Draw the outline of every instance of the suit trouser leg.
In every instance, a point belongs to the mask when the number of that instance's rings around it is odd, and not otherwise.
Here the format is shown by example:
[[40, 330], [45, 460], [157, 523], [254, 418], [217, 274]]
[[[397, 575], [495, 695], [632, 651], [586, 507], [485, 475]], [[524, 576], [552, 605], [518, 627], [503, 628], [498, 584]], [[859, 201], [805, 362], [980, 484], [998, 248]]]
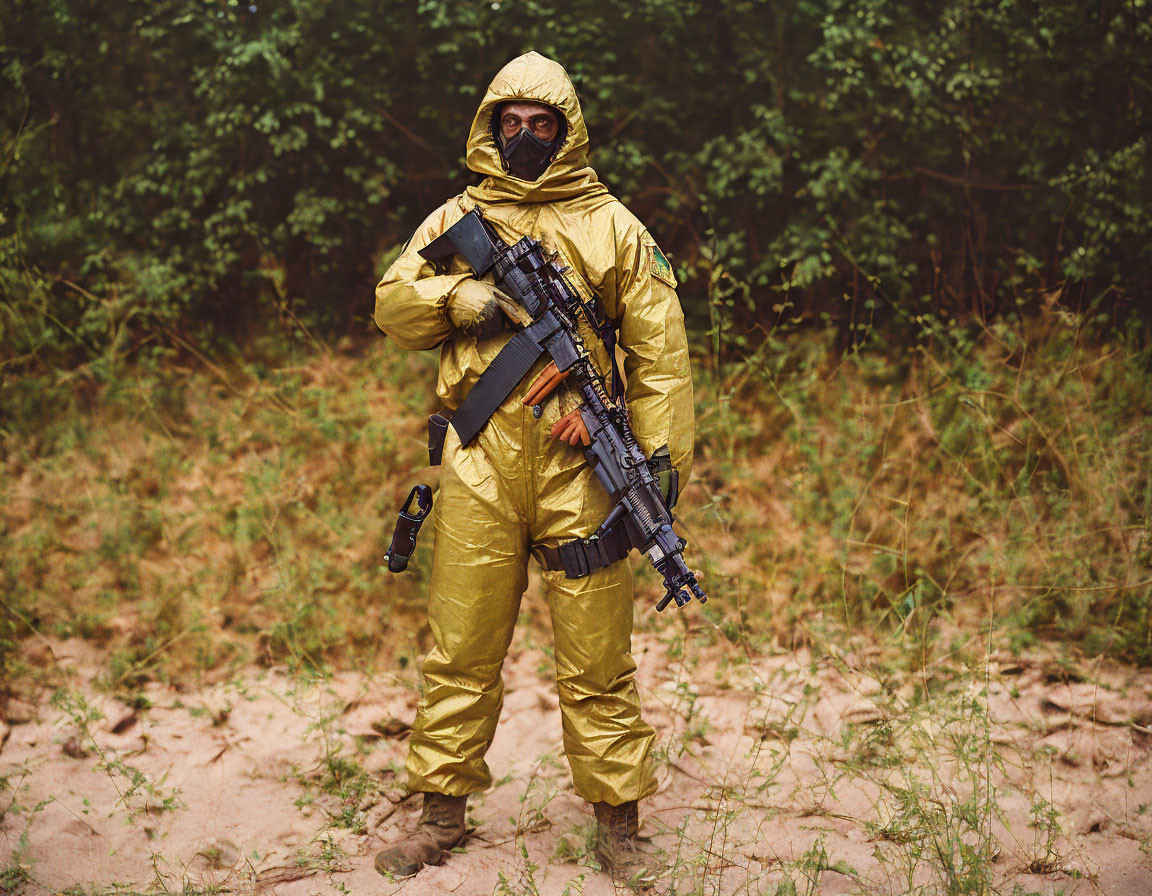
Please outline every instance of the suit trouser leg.
[[[486, 789], [492, 778], [483, 757], [494, 735], [504, 696], [501, 669], [512, 635], [526, 583], [528, 543], [559, 543], [594, 532], [612, 504], [577, 449], [549, 439], [547, 421], [537, 421], [514, 403], [505, 404], [469, 448], [461, 448], [454, 430], [449, 430], [435, 515], [435, 540], [429, 611], [434, 645], [423, 665], [423, 694], [413, 731], [407, 765], [411, 788], [458, 796]], [[650, 754], [655, 732], [642, 720], [630, 648], [633, 613], [632, 573], [626, 559], [580, 580], [568, 580], [562, 572], [544, 572], [555, 642], [556, 670], [565, 745], [577, 793], [590, 801], [616, 804], [650, 795], [656, 788]]]
[[[557, 686], [562, 717], [564, 745], [577, 794], [592, 802], [621, 803], [649, 796], [656, 788], [651, 751], [656, 734], [643, 720], [631, 651], [634, 605], [631, 569], [627, 558], [581, 579], [567, 579], [562, 571], [547, 571], [543, 574], [554, 634]], [[578, 448], [549, 440], [547, 427], [541, 427], [533, 450], [538, 458], [541, 486], [532, 517], [532, 543], [556, 545], [592, 534], [614, 506]]]
[[614, 805], [650, 796], [656, 788], [651, 750], [656, 734], [643, 720], [634, 674], [637, 668], [629, 650], [634, 607], [631, 570], [626, 560], [579, 580], [567, 580], [561, 571], [545, 573], [555, 643], [556, 675], [562, 717], [564, 744], [577, 794], [591, 802], [607, 802]]
[[454, 431], [449, 430], [435, 515], [435, 538], [428, 618], [435, 643], [422, 665], [423, 691], [412, 735], [407, 763], [410, 788], [417, 791], [431, 791], [459, 796], [487, 789], [492, 779], [484, 757], [494, 734], [503, 702], [502, 665], [510, 643], [526, 584], [527, 532], [510, 495], [501, 493], [501, 477], [488, 467], [484, 452], [461, 449]]

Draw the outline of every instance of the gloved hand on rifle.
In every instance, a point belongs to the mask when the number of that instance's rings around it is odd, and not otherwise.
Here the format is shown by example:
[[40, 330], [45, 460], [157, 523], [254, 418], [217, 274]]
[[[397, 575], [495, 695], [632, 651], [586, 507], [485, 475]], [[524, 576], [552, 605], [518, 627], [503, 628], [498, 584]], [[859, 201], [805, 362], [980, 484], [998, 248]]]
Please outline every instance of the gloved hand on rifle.
[[[447, 305], [448, 316], [453, 325], [480, 341], [493, 337], [503, 331], [507, 323], [517, 328], [527, 326], [532, 323], [531, 317], [523, 307], [492, 284], [484, 280], [472, 278], [463, 281], [450, 296]], [[551, 436], [574, 446], [581, 443], [587, 447], [590, 443], [590, 436], [577, 409], [566, 414], [552, 427]], [[568, 375], [551, 362], [533, 382], [524, 400], [524, 405], [534, 405], [545, 400]]]
[[531, 317], [517, 302], [487, 281], [471, 278], [462, 281], [449, 298], [447, 304], [447, 313], [452, 324], [480, 341], [493, 337], [503, 331], [507, 322], [520, 328], [531, 323]]
[[[503, 331], [507, 322], [516, 327], [528, 326], [532, 321], [528, 311], [488, 281], [471, 278], [461, 282], [448, 301], [447, 309], [452, 324], [480, 341], [493, 337]], [[574, 446], [581, 443], [585, 446], [590, 445], [590, 436], [577, 409], [566, 414], [552, 427], [551, 436]], [[552, 362], [535, 379], [523, 401], [525, 405], [534, 405], [546, 399], [567, 376]]]

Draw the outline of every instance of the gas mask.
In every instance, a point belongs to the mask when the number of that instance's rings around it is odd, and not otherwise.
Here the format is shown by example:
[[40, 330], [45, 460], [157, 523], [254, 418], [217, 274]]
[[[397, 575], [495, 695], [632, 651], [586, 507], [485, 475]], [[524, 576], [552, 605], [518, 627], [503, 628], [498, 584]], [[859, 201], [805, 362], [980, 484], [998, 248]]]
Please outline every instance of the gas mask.
[[502, 135], [500, 141], [501, 153], [511, 174], [520, 179], [528, 181], [535, 181], [543, 174], [558, 146], [559, 136], [548, 142], [542, 141], [525, 128], [512, 138], [505, 141]]
[[535, 181], [541, 177], [566, 137], [567, 128], [563, 116], [559, 116], [560, 124], [557, 134], [551, 141], [546, 142], [533, 135], [526, 126], [512, 138], [505, 139], [497, 124], [499, 113], [494, 118], [493, 130], [500, 153], [510, 174], [524, 181]]

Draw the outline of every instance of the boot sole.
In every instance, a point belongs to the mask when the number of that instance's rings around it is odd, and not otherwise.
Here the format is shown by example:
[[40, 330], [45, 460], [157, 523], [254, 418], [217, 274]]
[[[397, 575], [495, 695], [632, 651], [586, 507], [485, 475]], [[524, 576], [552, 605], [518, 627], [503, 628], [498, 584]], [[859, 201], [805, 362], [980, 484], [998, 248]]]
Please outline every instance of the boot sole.
[[397, 879], [405, 879], [413, 877], [418, 874], [421, 869], [428, 866], [438, 866], [444, 862], [447, 856], [447, 851], [441, 851], [440, 855], [433, 861], [426, 863], [416, 863], [415, 866], [409, 865], [402, 866], [398, 869], [389, 868], [383, 860], [384, 854], [378, 854], [374, 862], [375, 869], [379, 874]]

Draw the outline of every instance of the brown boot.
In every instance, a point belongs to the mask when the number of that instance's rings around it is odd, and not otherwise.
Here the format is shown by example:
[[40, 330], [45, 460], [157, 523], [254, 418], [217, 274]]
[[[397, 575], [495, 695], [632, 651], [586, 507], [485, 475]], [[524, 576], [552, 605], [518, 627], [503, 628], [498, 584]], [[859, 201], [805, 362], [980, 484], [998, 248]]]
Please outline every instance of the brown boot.
[[438, 865], [443, 861], [446, 851], [460, 844], [465, 835], [465, 813], [467, 796], [454, 797], [436, 793], [424, 793], [422, 815], [413, 833], [398, 843], [379, 853], [375, 858], [375, 868], [379, 873], [399, 878], [415, 875], [424, 865]]
[[636, 801], [630, 801], [615, 807], [606, 802], [593, 803], [598, 828], [595, 852], [604, 869], [615, 881], [631, 886], [636, 889], [648, 889], [666, 870], [666, 866], [641, 848], [637, 838], [638, 828], [638, 806]]

